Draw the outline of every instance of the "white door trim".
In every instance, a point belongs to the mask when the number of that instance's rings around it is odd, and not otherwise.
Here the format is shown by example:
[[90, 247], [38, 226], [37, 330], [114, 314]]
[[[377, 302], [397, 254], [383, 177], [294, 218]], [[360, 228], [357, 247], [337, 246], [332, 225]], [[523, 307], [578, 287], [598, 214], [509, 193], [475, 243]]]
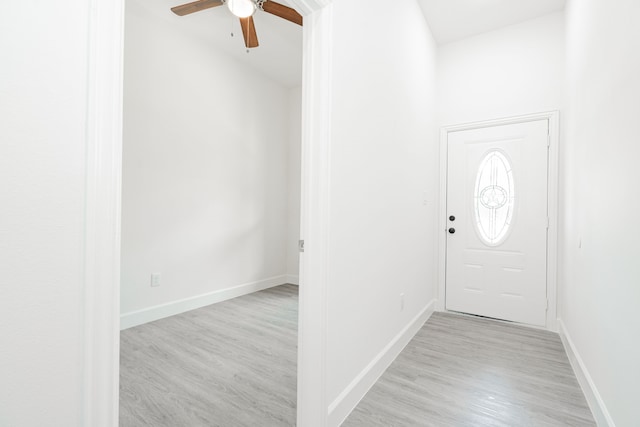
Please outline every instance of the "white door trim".
[[445, 312], [446, 276], [446, 266], [447, 188], [448, 136], [450, 132], [478, 129], [495, 126], [522, 123], [541, 120], [549, 120], [549, 145], [548, 196], [548, 211], [549, 221], [547, 255], [547, 294], [548, 306], [546, 320], [546, 329], [557, 332], [557, 252], [558, 230], [558, 160], [559, 130], [559, 111], [552, 111], [520, 116], [441, 127], [440, 140], [440, 193], [438, 223], [439, 227], [438, 238], [438, 253], [439, 257], [438, 266], [438, 298], [437, 309]]
[[87, 91], [86, 120], [85, 125], [86, 155], [84, 271], [83, 322], [83, 347], [82, 426], [116, 427], [118, 423], [119, 397], [119, 381], [120, 233], [122, 125], [123, 42], [124, 26], [124, 0], [91, 0], [89, 5]]
[[325, 427], [328, 422], [328, 405], [326, 393], [326, 289], [329, 234], [329, 196], [331, 125], [331, 76], [332, 38], [332, 0], [291, 0], [292, 6], [297, 8], [304, 17], [303, 36], [302, 118], [301, 201], [301, 239], [305, 240], [305, 251], [300, 254], [298, 356], [297, 425], [307, 427]]
[[[83, 409], [82, 425], [100, 427], [116, 427], [118, 423], [119, 397], [119, 359], [120, 223], [122, 161], [122, 99], [123, 71], [124, 0], [90, 0], [90, 23], [88, 27], [89, 55], [86, 135], [87, 150], [85, 256]], [[331, 103], [329, 94], [331, 88], [332, 0], [291, 0], [292, 5], [304, 16], [303, 73], [302, 178], [301, 235], [306, 237], [306, 251], [301, 260], [300, 289], [300, 314], [298, 360], [298, 425], [308, 427], [324, 427], [327, 422], [328, 406], [326, 402], [325, 384], [326, 308], [325, 299], [328, 239], [329, 161]]]

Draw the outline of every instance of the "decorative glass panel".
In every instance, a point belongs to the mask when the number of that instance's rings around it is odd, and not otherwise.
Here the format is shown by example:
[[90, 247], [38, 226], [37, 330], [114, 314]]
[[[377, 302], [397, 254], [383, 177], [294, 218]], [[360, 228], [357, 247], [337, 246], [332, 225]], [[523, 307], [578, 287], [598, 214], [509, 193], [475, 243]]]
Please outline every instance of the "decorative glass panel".
[[506, 236], [509, 230], [513, 216], [515, 198], [513, 176], [510, 162], [503, 153], [497, 150], [493, 150], [488, 153], [482, 161], [478, 170], [474, 195], [474, 206], [476, 226], [481, 239], [488, 245], [493, 246], [500, 244]]

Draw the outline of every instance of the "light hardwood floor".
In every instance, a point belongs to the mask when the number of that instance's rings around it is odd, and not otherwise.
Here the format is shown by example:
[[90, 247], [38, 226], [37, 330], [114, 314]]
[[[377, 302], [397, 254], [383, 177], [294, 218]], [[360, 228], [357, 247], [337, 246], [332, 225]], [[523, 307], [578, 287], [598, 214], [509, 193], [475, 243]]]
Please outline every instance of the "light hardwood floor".
[[[121, 380], [120, 427], [154, 426], [189, 427], [275, 427], [296, 425], [297, 286], [284, 285], [123, 331], [121, 335]], [[497, 426], [504, 427], [591, 426], [595, 425], [557, 334], [480, 318], [441, 313], [435, 313], [342, 425], [346, 427], [406, 426], [465, 427]]]
[[500, 427], [595, 426], [591, 413], [571, 368], [558, 335], [553, 333], [481, 318], [436, 312], [428, 321], [346, 420], [343, 427], [370, 426], [467, 426], [471, 427], [492, 426]]
[[120, 427], [152, 426], [157, 427], [195, 427], [294, 426], [296, 418], [297, 337], [298, 302], [297, 286], [283, 285], [122, 331], [121, 336], [120, 403]]

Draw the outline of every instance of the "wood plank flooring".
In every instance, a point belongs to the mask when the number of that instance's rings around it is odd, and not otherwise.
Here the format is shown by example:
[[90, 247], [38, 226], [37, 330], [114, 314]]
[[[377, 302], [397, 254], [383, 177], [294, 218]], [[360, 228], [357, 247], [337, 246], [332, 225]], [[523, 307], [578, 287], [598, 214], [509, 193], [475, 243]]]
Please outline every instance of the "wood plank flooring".
[[[297, 314], [297, 286], [284, 285], [126, 330], [121, 333], [121, 382], [120, 427], [190, 427], [271, 427], [294, 426], [296, 418]], [[464, 426], [475, 427], [488, 426], [503, 427], [596, 426], [575, 378], [557, 334], [480, 318], [443, 313], [435, 313], [345, 421], [344, 427], [406, 426], [453, 427]]]
[[198, 427], [295, 426], [296, 411], [298, 288], [292, 285], [283, 285], [122, 331], [121, 336], [120, 401], [120, 427], [154, 426], [159, 427]]
[[596, 426], [593, 418], [571, 368], [558, 335], [553, 333], [486, 319], [445, 313], [435, 313], [372, 388], [343, 424], [344, 427], [373, 426], [429, 426], [438, 427], [467, 426], [471, 427], [492, 426], [499, 427]]

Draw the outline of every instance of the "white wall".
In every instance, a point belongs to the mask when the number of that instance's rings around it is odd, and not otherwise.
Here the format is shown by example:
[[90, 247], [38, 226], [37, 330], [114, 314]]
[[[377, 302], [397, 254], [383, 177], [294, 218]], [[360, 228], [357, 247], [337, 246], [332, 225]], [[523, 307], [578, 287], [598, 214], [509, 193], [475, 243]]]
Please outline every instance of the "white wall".
[[564, 19], [561, 11], [519, 24], [493, 31], [441, 46], [438, 53], [438, 100], [439, 122], [442, 126], [561, 109], [564, 101]]
[[[396, 1], [391, 8], [384, 0], [337, 2], [333, 6], [332, 138], [331, 144], [329, 258], [327, 293], [327, 380], [328, 402], [335, 405], [340, 396], [400, 332], [435, 298], [436, 210], [433, 202], [437, 184], [437, 142], [435, 125], [435, 44], [418, 5], [414, 0]], [[404, 312], [400, 308], [400, 293], [406, 294]], [[358, 30], [361, 25], [376, 31]], [[423, 203], [426, 191], [429, 203]]]
[[638, 260], [640, 236], [640, 224], [637, 219], [640, 208], [639, 188], [640, 171], [638, 167], [640, 124], [640, 28], [637, 24], [640, 14], [640, 4], [635, 0], [618, 0], [611, 2], [592, 0], [569, 1], [567, 12], [567, 67], [568, 109], [565, 141], [562, 154], [561, 225], [560, 318], [611, 418], [619, 426], [629, 426], [638, 424], [638, 385], [640, 381], [640, 318], [637, 311], [640, 306], [640, 264]]
[[298, 284], [299, 276], [299, 257], [298, 242], [300, 238], [301, 163], [301, 137], [302, 115], [301, 113], [302, 91], [300, 86], [289, 91], [289, 137], [288, 170], [288, 195], [287, 234], [287, 274], [291, 283]]
[[[148, 11], [143, 0], [127, 1], [125, 51], [125, 98], [122, 247], [122, 313], [128, 313], [274, 277], [284, 283], [287, 270], [288, 196], [291, 97], [288, 90], [257, 72], [238, 63], [208, 43], [206, 39], [184, 33], [177, 20], [165, 19]], [[150, 274], [162, 273], [160, 287], [150, 287]]]
[[83, 2], [63, 0], [59, 2], [17, 3], [5, 4], [0, 19], [0, 50], [3, 64], [0, 69], [0, 338], [0, 426], [80, 426], [82, 413], [82, 330], [84, 227], [86, 150], [85, 141], [88, 51], [87, 46], [88, 10]]

